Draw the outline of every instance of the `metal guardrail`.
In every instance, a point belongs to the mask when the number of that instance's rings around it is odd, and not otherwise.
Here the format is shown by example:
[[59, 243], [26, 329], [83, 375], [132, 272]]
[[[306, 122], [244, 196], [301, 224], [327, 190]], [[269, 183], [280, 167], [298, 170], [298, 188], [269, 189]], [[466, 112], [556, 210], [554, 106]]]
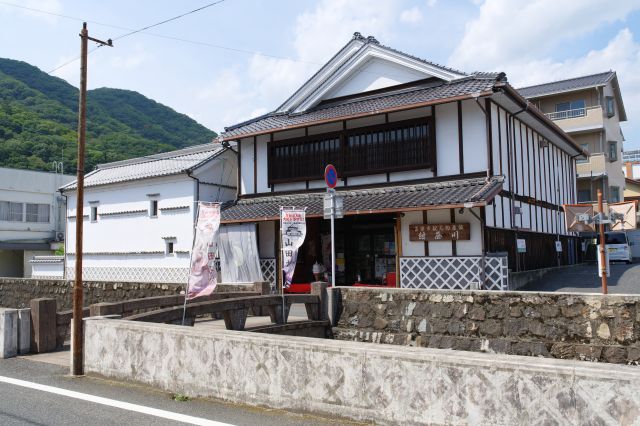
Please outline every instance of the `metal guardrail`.
[[557, 120], [573, 118], [582, 117], [587, 115], [587, 111], [594, 109], [601, 108], [600, 104], [595, 106], [593, 106], [568, 110], [549, 113], [545, 113], [546, 116], [552, 120]]

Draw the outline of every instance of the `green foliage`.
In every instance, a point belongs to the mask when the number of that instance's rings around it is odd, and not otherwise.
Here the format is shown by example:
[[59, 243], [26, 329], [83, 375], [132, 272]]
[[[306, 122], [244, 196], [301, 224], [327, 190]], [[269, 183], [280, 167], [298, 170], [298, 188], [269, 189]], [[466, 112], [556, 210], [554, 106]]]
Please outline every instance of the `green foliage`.
[[[75, 174], [76, 162], [78, 90], [60, 78], [53, 77], [24, 62], [0, 58], [0, 167], [8, 167], [41, 170], [50, 170], [53, 161], [63, 161], [65, 172]], [[87, 92], [87, 138], [85, 171], [93, 170], [97, 164], [163, 152], [209, 142], [215, 137], [215, 133], [185, 115], [145, 97], [137, 92], [117, 89], [101, 88]]]

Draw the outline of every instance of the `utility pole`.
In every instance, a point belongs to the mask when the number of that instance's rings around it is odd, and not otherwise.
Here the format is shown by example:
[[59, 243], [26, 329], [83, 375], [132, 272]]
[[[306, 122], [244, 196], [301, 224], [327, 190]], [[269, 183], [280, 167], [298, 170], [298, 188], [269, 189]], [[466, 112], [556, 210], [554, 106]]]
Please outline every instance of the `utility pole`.
[[83, 241], [83, 213], [84, 191], [84, 167], [86, 132], [86, 104], [88, 40], [93, 41], [101, 45], [112, 46], [111, 38], [106, 42], [89, 37], [86, 21], [80, 33], [81, 43], [81, 65], [79, 101], [78, 140], [77, 163], [77, 186], [76, 217], [76, 240], [75, 279], [73, 291], [72, 352], [71, 375], [77, 376], [83, 374], [83, 292], [82, 269]]
[[599, 237], [600, 241], [599, 248], [600, 264], [600, 268], [602, 283], [602, 290], [603, 294], [608, 294], [607, 279], [607, 269], [606, 256], [605, 252], [606, 248], [604, 230], [604, 222], [603, 224], [604, 217], [603, 198], [601, 189], [598, 189], [597, 193], [599, 216], [600, 217], [599, 224]]

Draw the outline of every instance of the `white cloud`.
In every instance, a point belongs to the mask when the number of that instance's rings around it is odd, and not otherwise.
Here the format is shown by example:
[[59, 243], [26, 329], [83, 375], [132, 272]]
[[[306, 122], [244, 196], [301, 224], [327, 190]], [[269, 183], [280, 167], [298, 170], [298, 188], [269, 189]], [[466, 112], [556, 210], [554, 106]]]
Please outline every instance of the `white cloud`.
[[517, 59], [519, 61], [531, 60], [550, 53], [553, 48], [566, 41], [588, 33], [606, 23], [624, 19], [629, 12], [640, 7], [639, 2], [632, 0], [618, 0], [614, 2], [601, 0], [564, 1], [550, 0], [526, 1], [502, 0], [487, 0], [480, 6], [480, 15], [474, 20], [468, 23], [462, 40], [456, 48], [449, 61], [451, 65], [469, 69], [484, 69], [491, 70]]
[[381, 2], [372, 7], [369, 0], [322, 0], [317, 6], [300, 14], [296, 19], [293, 40], [294, 53], [292, 60], [273, 58], [260, 55], [251, 56], [244, 67], [229, 68], [218, 73], [208, 86], [200, 91], [199, 104], [206, 110], [205, 114], [186, 112], [192, 116], [215, 130], [273, 110], [283, 102], [323, 64], [348, 42], [356, 31], [360, 32], [365, 36], [371, 35], [388, 43], [391, 34], [394, 20], [398, 15], [397, 4], [390, 2]]
[[437, 0], [427, 0], [427, 2], [426, 2], [428, 7], [432, 8], [433, 7], [437, 4]]
[[[410, 9], [403, 10], [400, 15], [400, 21], [411, 24], [415, 24], [422, 21], [423, 17], [422, 13], [418, 7], [414, 7]], [[432, 7], [431, 5], [428, 6]]]

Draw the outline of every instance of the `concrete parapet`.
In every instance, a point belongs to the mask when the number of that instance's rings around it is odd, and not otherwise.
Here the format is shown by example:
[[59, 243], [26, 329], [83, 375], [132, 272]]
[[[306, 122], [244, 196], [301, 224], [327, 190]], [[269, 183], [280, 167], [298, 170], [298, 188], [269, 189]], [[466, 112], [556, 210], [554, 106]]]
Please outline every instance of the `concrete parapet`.
[[57, 329], [56, 304], [56, 300], [51, 298], [39, 298], [30, 301], [31, 315], [31, 351], [38, 353], [43, 353], [52, 351], [56, 349]]
[[374, 345], [355, 342], [219, 330], [202, 330], [163, 324], [140, 323], [125, 321], [88, 319], [85, 324], [85, 373], [157, 386], [167, 391], [195, 397], [213, 397], [240, 403], [336, 415], [379, 424], [495, 424], [504, 425], [549, 423], [566, 424], [636, 424], [640, 418], [640, 370], [634, 366], [581, 362], [577, 361], [385, 345]]
[[0, 358], [10, 358], [16, 356], [18, 352], [18, 309], [0, 308]]
[[23, 308], [18, 310], [18, 354], [24, 354], [29, 353], [31, 348], [31, 312], [30, 308]]

